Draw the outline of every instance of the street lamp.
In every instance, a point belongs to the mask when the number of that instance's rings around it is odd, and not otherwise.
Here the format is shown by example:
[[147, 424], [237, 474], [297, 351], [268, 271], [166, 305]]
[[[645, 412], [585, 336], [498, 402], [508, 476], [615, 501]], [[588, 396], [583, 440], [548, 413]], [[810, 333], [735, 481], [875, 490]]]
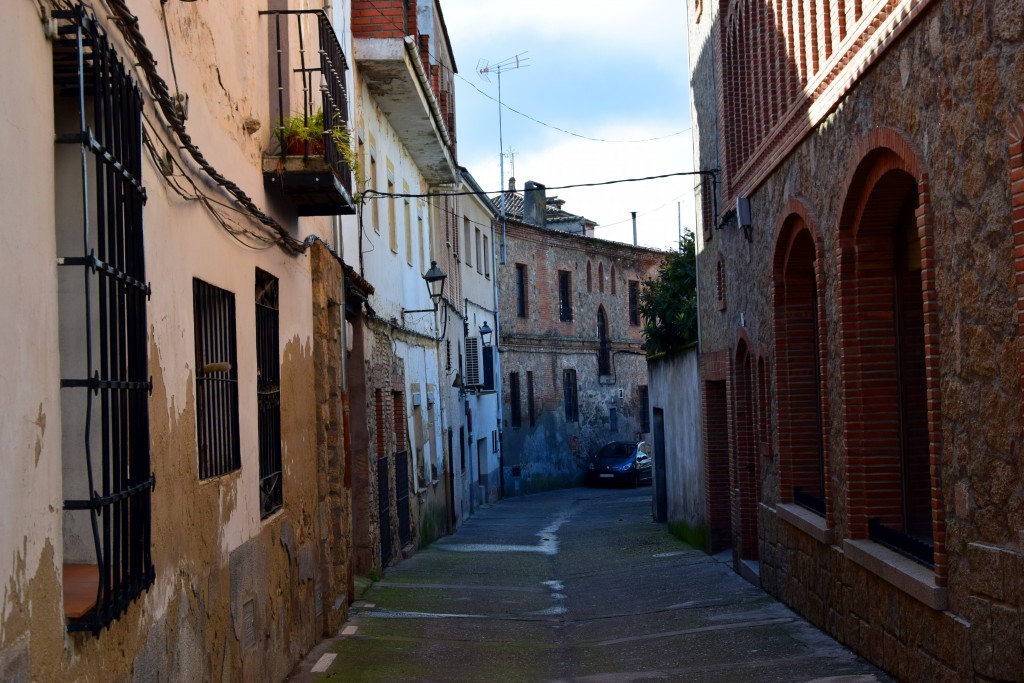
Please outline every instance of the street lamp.
[[484, 346], [490, 346], [490, 339], [493, 331], [486, 320], [479, 329], [481, 340]]
[[429, 309], [423, 309], [407, 310], [403, 308], [401, 312], [403, 320], [405, 315], [410, 313], [429, 312], [436, 312], [443, 294], [444, 285], [447, 275], [437, 266], [436, 261], [431, 261], [431, 268], [422, 276], [426, 284], [433, 307]]

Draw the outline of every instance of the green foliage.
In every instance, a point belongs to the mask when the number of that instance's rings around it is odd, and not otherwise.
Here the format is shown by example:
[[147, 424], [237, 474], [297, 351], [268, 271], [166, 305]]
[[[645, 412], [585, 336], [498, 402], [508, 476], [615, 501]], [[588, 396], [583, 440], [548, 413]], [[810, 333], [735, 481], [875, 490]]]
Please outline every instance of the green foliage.
[[[290, 116], [281, 120], [280, 128], [285, 149], [288, 149], [291, 143], [309, 143], [310, 154], [323, 154], [325, 127], [325, 117], [322, 109], [318, 109], [307, 119], [301, 115]], [[353, 147], [351, 132], [342, 120], [340, 114], [335, 114], [335, 124], [325, 131], [331, 138], [339, 156], [352, 171], [358, 184], [363, 181], [359, 159]]]
[[697, 310], [695, 246], [694, 235], [688, 232], [682, 238], [679, 251], [669, 253], [659, 270], [657, 278], [645, 282], [641, 290], [639, 307], [644, 323], [644, 332], [649, 356], [673, 352], [688, 347], [697, 341]]

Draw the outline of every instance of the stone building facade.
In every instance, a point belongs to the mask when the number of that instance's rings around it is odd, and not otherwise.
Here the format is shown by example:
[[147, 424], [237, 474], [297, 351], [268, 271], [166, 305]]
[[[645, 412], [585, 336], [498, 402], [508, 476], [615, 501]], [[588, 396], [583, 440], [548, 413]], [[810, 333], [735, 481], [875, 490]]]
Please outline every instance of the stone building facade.
[[1024, 680], [1024, 472], [1022, 468], [1021, 273], [1024, 104], [1024, 10], [1020, 3], [899, 0], [888, 2], [703, 2], [689, 3], [691, 77], [699, 168], [717, 173], [696, 187], [704, 226], [699, 235], [701, 370], [706, 502], [711, 550], [732, 546], [736, 567], [858, 653], [905, 680]]
[[[588, 459], [598, 447], [612, 440], [646, 439], [650, 430], [647, 399], [647, 364], [638, 305], [641, 283], [655, 276], [664, 256], [659, 251], [589, 237], [552, 226], [571, 223], [592, 229], [593, 223], [562, 211], [561, 204], [530, 193], [544, 191], [529, 183], [526, 193], [506, 192], [506, 220], [499, 218], [497, 231], [505, 235], [505, 263], [498, 267], [501, 378], [502, 382], [503, 480], [506, 496], [581, 484]], [[546, 208], [527, 221], [522, 217], [527, 204]]]

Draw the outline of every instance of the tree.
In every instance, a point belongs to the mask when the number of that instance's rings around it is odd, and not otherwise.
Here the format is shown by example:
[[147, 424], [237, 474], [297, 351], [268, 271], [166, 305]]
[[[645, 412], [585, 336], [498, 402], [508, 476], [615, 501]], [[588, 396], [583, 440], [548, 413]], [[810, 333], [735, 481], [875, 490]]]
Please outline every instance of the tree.
[[644, 283], [640, 295], [640, 312], [643, 317], [648, 356], [665, 354], [688, 347], [696, 342], [698, 337], [697, 317], [696, 268], [695, 241], [693, 233], [686, 232], [680, 242], [680, 249], [676, 252], [670, 252], [659, 269], [657, 277]]

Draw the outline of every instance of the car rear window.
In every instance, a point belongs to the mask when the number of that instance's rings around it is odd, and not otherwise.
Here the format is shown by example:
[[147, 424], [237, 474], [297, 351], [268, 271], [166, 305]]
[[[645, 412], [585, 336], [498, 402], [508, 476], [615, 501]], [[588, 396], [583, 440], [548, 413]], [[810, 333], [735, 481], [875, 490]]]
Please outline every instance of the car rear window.
[[601, 448], [596, 457], [601, 458], [623, 457], [631, 454], [635, 448], [635, 444], [626, 442], [616, 442], [607, 444]]

